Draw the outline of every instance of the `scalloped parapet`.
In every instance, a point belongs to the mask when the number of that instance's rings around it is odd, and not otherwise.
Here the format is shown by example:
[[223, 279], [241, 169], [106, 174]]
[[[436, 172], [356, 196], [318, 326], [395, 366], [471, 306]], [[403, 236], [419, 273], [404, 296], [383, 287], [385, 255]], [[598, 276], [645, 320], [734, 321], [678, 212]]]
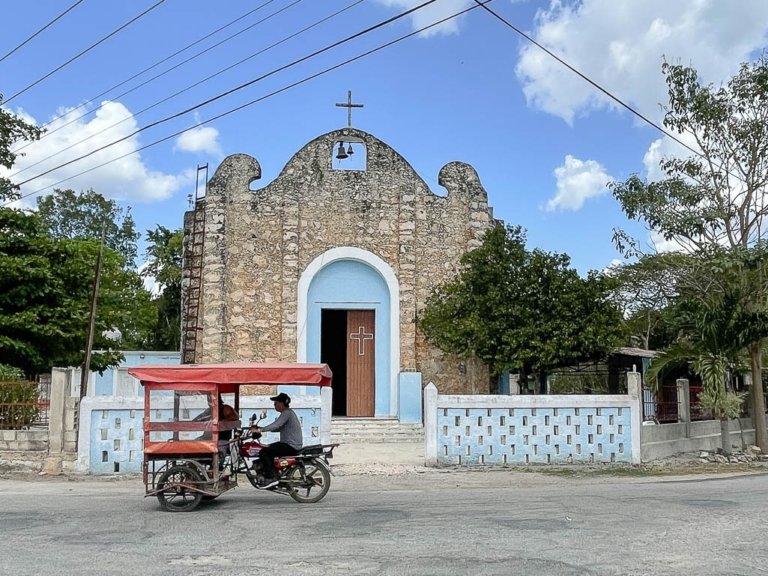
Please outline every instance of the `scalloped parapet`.
[[225, 158], [219, 166], [207, 185], [206, 198], [231, 196], [236, 193], [250, 193], [250, 185], [255, 181], [261, 178], [262, 172], [259, 161], [247, 154], [234, 154]]
[[[261, 176], [261, 167], [254, 158], [240, 153], [224, 160], [209, 183], [206, 200], [203, 288], [202, 349], [198, 362], [257, 361], [295, 361], [298, 340], [306, 326], [298, 326], [299, 278], [310, 263], [333, 248], [352, 247], [366, 251], [386, 262], [396, 275], [399, 291], [399, 328], [400, 365], [392, 370], [420, 370], [425, 381], [439, 381], [443, 392], [487, 389], [487, 369], [472, 370], [472, 378], [460, 372], [454, 359], [447, 359], [418, 336], [415, 321], [433, 289], [458, 271], [463, 253], [478, 246], [485, 231], [496, 223], [479, 176], [473, 167], [463, 162], [449, 162], [439, 171], [439, 183], [447, 192], [446, 196], [436, 195], [413, 168], [395, 149], [365, 131], [345, 127], [314, 138], [293, 155], [273, 181], [253, 191], [249, 185]], [[356, 142], [365, 146], [366, 170], [340, 169], [334, 154], [339, 142]]]
[[452, 194], [461, 194], [470, 197], [477, 197], [487, 200], [487, 193], [483, 187], [476, 170], [469, 164], [457, 161], [447, 163], [441, 169], [438, 176], [438, 183], [446, 189], [449, 196]]

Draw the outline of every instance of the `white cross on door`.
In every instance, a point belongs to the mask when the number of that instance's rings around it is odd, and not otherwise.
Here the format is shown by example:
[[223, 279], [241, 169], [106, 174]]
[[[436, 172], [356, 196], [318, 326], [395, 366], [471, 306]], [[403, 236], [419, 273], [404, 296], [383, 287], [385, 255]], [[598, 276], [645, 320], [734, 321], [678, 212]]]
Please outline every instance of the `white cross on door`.
[[349, 338], [353, 340], [357, 340], [358, 344], [358, 356], [365, 356], [365, 340], [373, 340], [375, 334], [365, 332], [364, 327], [359, 325], [358, 332], [349, 334]]

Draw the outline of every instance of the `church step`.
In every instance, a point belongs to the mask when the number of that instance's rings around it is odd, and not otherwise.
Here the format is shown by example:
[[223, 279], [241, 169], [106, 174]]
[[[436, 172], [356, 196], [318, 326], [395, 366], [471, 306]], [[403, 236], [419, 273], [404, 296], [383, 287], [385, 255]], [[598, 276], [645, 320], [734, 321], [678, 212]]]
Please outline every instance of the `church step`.
[[355, 436], [349, 437], [340, 437], [332, 436], [331, 441], [333, 443], [337, 443], [341, 445], [350, 444], [376, 444], [385, 443], [392, 444], [415, 445], [423, 446], [424, 442], [423, 438], [418, 439], [406, 438], [395, 438], [379, 437], [363, 438]]
[[423, 427], [419, 424], [380, 424], [358, 423], [357, 424], [331, 422], [331, 431], [355, 432], [364, 433], [369, 432], [373, 433], [402, 432], [413, 432], [422, 433]]
[[331, 420], [333, 425], [346, 426], [398, 426], [421, 426], [421, 423], [401, 423], [397, 418], [347, 418], [335, 417]]
[[331, 425], [331, 437], [333, 442], [354, 443], [380, 443], [387, 442], [410, 443], [423, 443], [424, 439], [423, 426], [419, 424], [401, 424], [397, 419], [391, 418], [333, 418]]

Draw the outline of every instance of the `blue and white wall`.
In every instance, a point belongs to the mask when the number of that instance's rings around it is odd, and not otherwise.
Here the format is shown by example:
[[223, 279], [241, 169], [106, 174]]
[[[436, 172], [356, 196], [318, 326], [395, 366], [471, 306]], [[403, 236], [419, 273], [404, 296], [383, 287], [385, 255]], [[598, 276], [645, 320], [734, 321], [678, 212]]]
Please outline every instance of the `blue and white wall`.
[[375, 380], [375, 416], [398, 416], [401, 409], [399, 405], [400, 373], [400, 361], [399, 286], [393, 270], [386, 262], [371, 252], [356, 247], [338, 247], [325, 252], [313, 260], [302, 273], [298, 286], [297, 331], [297, 362], [319, 362], [321, 341], [321, 314], [323, 309], [375, 309], [375, 327], [376, 331], [375, 350], [376, 357]]
[[425, 388], [425, 458], [427, 465], [471, 465], [538, 464], [584, 462], [615, 462], [640, 463], [640, 439], [642, 416], [639, 377], [637, 382], [630, 378], [628, 395], [471, 396], [438, 395], [436, 387], [432, 383]]
[[[172, 351], [123, 351], [124, 359], [119, 366], [107, 369], [102, 375], [97, 372], [90, 372], [87, 392], [87, 396], [106, 396], [133, 397], [141, 394], [138, 381], [127, 373], [128, 368], [136, 366], [162, 364], [177, 365], [181, 363], [181, 353]], [[75, 369], [76, 384], [73, 393], [79, 396], [79, 385], [80, 379], [79, 370]]]
[[[121, 474], [140, 473], [143, 459], [143, 428], [144, 406], [143, 398], [135, 398], [94, 396], [83, 399], [80, 408], [79, 450], [76, 470], [81, 473], [102, 474]], [[291, 405], [301, 421], [304, 445], [330, 443], [330, 418], [332, 402], [332, 390], [324, 387], [320, 395], [294, 397]], [[245, 396], [241, 399], [240, 412], [242, 425], [247, 425], [251, 415], [264, 416], [263, 425], [274, 421], [278, 415], [267, 396]], [[277, 433], [267, 433], [263, 439], [269, 444], [278, 440]]]

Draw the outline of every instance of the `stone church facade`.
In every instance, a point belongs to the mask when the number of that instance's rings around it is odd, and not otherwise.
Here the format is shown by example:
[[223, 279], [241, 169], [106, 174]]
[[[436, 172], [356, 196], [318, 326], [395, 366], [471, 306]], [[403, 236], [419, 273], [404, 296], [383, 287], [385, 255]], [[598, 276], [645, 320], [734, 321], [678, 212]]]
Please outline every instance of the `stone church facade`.
[[[433, 288], [456, 274], [462, 254], [479, 245], [483, 232], [496, 223], [476, 171], [470, 165], [454, 161], [441, 168], [438, 181], [448, 194], [436, 196], [401, 155], [371, 134], [350, 127], [325, 134], [308, 143], [289, 160], [278, 177], [263, 188], [252, 190], [250, 186], [262, 176], [259, 161], [242, 153], [225, 158], [209, 182], [205, 195], [185, 217], [184, 318], [185, 362], [206, 363], [249, 361], [329, 362], [338, 378], [334, 385], [334, 414], [354, 416], [398, 416], [401, 410], [398, 386], [404, 374], [419, 372], [424, 385], [433, 381], [441, 393], [488, 393], [488, 370], [478, 362], [446, 356], [426, 343], [415, 323]], [[333, 155], [339, 146], [352, 146], [366, 158], [362, 169], [340, 169]]]

